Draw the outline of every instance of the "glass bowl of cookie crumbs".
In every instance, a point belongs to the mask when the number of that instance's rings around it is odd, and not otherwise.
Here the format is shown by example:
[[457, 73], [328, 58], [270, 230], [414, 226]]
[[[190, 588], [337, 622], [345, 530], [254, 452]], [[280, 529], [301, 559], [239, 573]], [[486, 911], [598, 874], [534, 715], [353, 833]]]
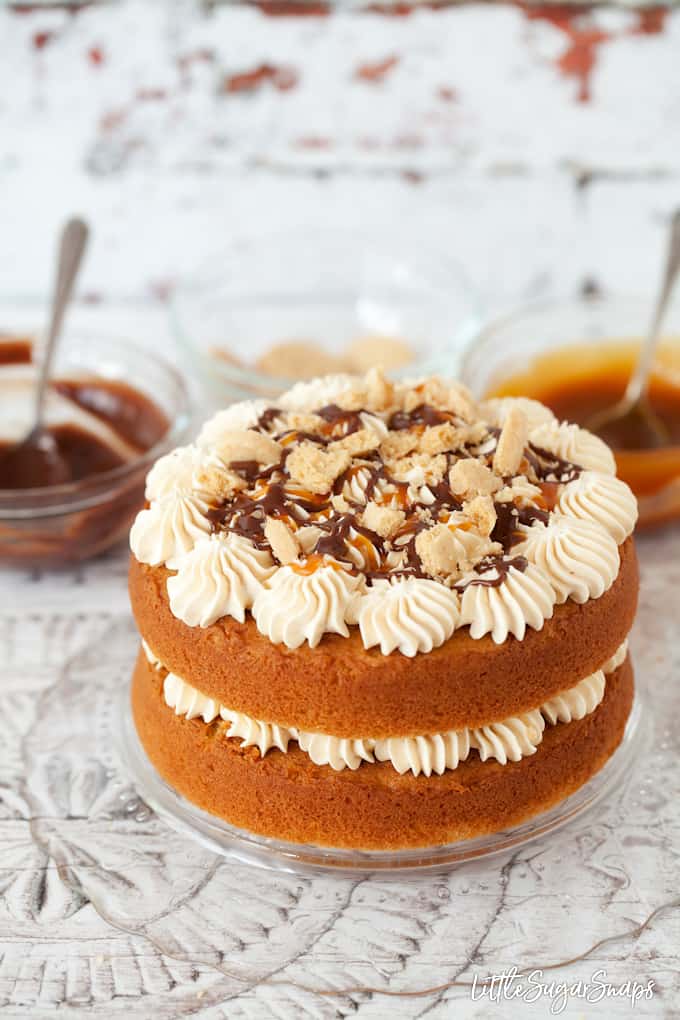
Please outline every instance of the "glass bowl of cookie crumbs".
[[296, 381], [330, 373], [361, 372], [377, 366], [394, 377], [450, 372], [466, 338], [478, 326], [478, 301], [462, 267], [445, 253], [425, 247], [420, 239], [350, 231], [302, 230], [261, 236], [239, 241], [206, 261], [178, 286], [169, 303], [173, 329], [193, 375], [199, 375], [207, 402], [216, 407], [238, 400], [261, 397], [273, 399]]

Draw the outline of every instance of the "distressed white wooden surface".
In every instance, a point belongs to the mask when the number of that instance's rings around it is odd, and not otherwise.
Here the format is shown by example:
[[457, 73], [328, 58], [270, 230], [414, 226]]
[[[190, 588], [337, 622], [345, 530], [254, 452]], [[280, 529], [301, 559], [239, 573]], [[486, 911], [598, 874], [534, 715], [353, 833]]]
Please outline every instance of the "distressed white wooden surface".
[[[588, 276], [611, 288], [645, 292], [653, 283], [664, 219], [680, 195], [680, 14], [671, 15], [660, 35], [636, 35], [636, 14], [599, 11], [593, 25], [616, 36], [598, 47], [589, 103], [577, 102], [578, 83], [556, 69], [568, 43], [562, 30], [511, 8], [470, 7], [397, 19], [354, 14], [296, 20], [266, 18], [255, 10], [227, 9], [206, 20], [192, 4], [132, 1], [71, 16], [58, 12], [0, 13], [0, 178], [2, 291], [37, 291], [48, 276], [54, 230], [66, 209], [81, 209], [97, 231], [82, 289], [91, 296], [150, 298], [149, 306], [122, 305], [127, 330], [165, 344], [168, 326], [159, 296], [226, 236], [301, 223], [392, 224], [460, 256], [491, 303], [549, 291], [575, 291]], [[612, 983], [653, 978], [658, 988], [651, 1003], [568, 1001], [565, 1016], [673, 1016], [680, 1009], [678, 881], [680, 851], [677, 612], [680, 571], [677, 530], [644, 539], [642, 604], [633, 644], [639, 674], [653, 691], [653, 739], [642, 764], [608, 803], [557, 836], [501, 858], [418, 880], [302, 878], [269, 874], [226, 863], [167, 829], [136, 798], [111, 753], [111, 703], [129, 673], [136, 641], [127, 608], [124, 550], [60, 576], [0, 574], [0, 1002], [3, 1018], [99, 1017], [362, 1017], [548, 1017], [551, 1003], [472, 1002], [468, 982], [512, 967], [543, 966], [586, 955], [552, 972], [555, 981], [587, 979], [602, 967]], [[216, 94], [224, 75], [247, 71], [263, 62], [292, 67], [300, 83], [286, 92], [267, 84], [253, 94]], [[379, 85], [354, 79], [356, 66], [400, 57]], [[33, 43], [44, 31], [57, 34], [38, 50]]]

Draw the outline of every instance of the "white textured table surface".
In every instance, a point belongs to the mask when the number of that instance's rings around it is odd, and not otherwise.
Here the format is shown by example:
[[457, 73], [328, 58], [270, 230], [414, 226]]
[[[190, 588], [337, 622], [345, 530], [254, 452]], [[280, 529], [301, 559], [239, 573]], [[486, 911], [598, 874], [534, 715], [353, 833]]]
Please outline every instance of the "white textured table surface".
[[[165, 313], [154, 300], [227, 234], [304, 222], [394, 222], [465, 259], [473, 278], [493, 302], [576, 288], [593, 276], [602, 286], [645, 291], [653, 280], [664, 218], [677, 199], [680, 170], [680, 14], [642, 24], [639, 15], [608, 10], [571, 28], [526, 18], [519, 9], [471, 7], [394, 19], [350, 14], [327, 18], [273, 19], [253, 10], [222, 10], [209, 20], [186, 3], [132, 2], [80, 12], [0, 13], [0, 160], [4, 240], [0, 261], [5, 291], [36, 291], [48, 273], [53, 233], [66, 207], [83, 209], [97, 230], [83, 288], [90, 296], [150, 298], [150, 306], [127, 305], [122, 317], [151, 341], [165, 342]], [[676, 529], [641, 541], [643, 595], [632, 647], [638, 672], [653, 693], [649, 750], [622, 790], [564, 832], [503, 857], [416, 880], [287, 877], [227, 863], [168, 829], [138, 801], [114, 759], [110, 735], [112, 702], [127, 680], [136, 645], [125, 593], [125, 550], [71, 573], [49, 577], [3, 572], [0, 582], [0, 1006], [3, 1018], [83, 1017], [345, 1017], [543, 1017], [561, 1000], [474, 1002], [469, 983], [512, 968], [545, 968], [544, 981], [589, 981], [600, 969], [624, 994], [593, 1004], [572, 993], [563, 1016], [676, 1016], [680, 1007], [678, 878], [680, 867], [677, 610], [680, 603], [680, 534]], [[222, 82], [265, 63], [289, 68], [298, 78], [280, 76], [249, 93], [220, 89]], [[578, 59], [593, 57], [589, 102], [578, 101], [586, 85], [571, 74], [576, 31]], [[655, 981], [655, 996], [632, 1007], [624, 983]], [[381, 82], [355, 75], [363, 63], [386, 64]]]
[[[126, 604], [124, 549], [80, 572], [54, 579], [3, 574], [0, 637], [3, 773], [0, 794], [0, 930], [2, 937], [0, 996], [3, 1017], [47, 1018], [56, 1007], [65, 1016], [204, 1017], [420, 1017], [517, 1017], [519, 1008], [549, 1016], [550, 998], [534, 1004], [472, 1002], [469, 983], [512, 968], [546, 968], [544, 981], [588, 981], [601, 970], [617, 988], [627, 981], [656, 982], [655, 999], [637, 1005], [636, 1015], [675, 1016], [680, 993], [678, 974], [680, 833], [677, 716], [679, 708], [677, 640], [678, 534], [671, 532], [642, 541], [642, 604], [632, 646], [638, 674], [653, 691], [653, 723], [645, 755], [619, 792], [562, 832], [495, 859], [420, 878], [299, 877], [266, 872], [222, 860], [167, 828], [139, 801], [120, 770], [111, 746], [112, 705], [121, 686], [127, 683], [137, 641]], [[629, 999], [608, 999], [595, 1006], [573, 996], [563, 1015], [617, 1017], [634, 1015]]]

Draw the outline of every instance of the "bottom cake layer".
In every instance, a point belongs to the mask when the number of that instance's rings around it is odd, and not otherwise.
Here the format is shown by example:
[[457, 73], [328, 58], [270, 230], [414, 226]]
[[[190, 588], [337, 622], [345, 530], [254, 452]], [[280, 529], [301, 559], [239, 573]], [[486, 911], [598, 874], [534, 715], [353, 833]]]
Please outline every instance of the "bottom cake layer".
[[343, 848], [390, 849], [438, 845], [503, 830], [551, 807], [578, 789], [601, 768], [622, 740], [633, 697], [633, 673], [629, 658], [607, 678], [604, 699], [595, 711], [578, 721], [548, 727], [536, 753], [515, 763], [482, 762], [476, 754], [441, 776], [399, 775], [388, 762], [337, 772], [329, 766], [315, 764], [295, 746], [285, 754], [275, 749], [262, 758], [256, 748], [241, 748], [238, 740], [225, 738], [223, 725], [174, 715], [164, 702], [161, 678], [140, 651], [133, 677], [132, 704], [135, 725], [147, 755], [165, 780], [192, 803], [238, 827], [288, 841]]

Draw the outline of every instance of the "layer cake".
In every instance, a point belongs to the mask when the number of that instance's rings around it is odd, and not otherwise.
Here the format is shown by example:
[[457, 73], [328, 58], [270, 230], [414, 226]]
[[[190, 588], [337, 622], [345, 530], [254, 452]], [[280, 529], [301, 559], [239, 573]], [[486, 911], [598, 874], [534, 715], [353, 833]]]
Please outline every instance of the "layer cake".
[[299, 843], [372, 849], [438, 845], [503, 829], [545, 810], [572, 793], [602, 767], [621, 741], [634, 692], [626, 641], [635, 615], [638, 581], [632, 534], [638, 510], [629, 488], [616, 477], [613, 454], [597, 436], [555, 418], [544, 405], [518, 397], [476, 403], [461, 385], [435, 377], [394, 384], [373, 369], [365, 377], [331, 376], [296, 385], [275, 403], [253, 401], [230, 406], [206, 423], [195, 442], [159, 460], [147, 478], [147, 503], [131, 530], [130, 595], [143, 643], [133, 676], [132, 705], [137, 730], [148, 756], [165, 779], [186, 798], [240, 828]]

